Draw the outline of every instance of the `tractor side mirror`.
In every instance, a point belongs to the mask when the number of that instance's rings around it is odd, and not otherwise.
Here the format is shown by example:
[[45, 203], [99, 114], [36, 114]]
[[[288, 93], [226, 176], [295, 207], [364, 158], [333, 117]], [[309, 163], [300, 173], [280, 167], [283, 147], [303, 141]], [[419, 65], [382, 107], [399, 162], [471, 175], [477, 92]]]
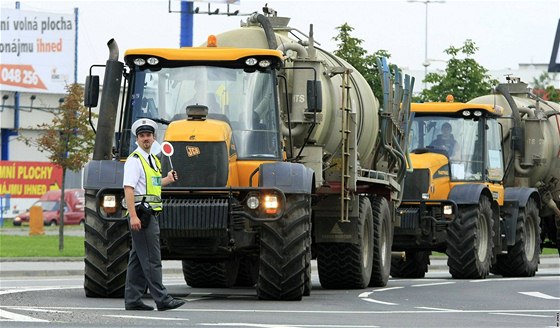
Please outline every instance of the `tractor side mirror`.
[[94, 75], [90, 75], [86, 77], [84, 92], [84, 105], [87, 107], [97, 107], [98, 103], [99, 95], [99, 76]]
[[522, 154], [523, 154], [525, 149], [524, 141], [524, 132], [522, 127], [514, 127], [511, 132], [512, 138], [513, 150], [518, 151]]
[[307, 80], [307, 112], [322, 112], [322, 88], [321, 81], [313, 80]]

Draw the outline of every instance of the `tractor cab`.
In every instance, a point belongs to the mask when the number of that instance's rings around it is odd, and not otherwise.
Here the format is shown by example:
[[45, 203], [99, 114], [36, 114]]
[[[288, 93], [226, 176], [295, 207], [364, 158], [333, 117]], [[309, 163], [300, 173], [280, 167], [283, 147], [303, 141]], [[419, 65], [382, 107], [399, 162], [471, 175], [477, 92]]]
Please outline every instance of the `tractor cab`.
[[501, 145], [501, 128], [496, 118], [501, 116], [501, 109], [486, 105], [478, 105], [454, 103], [424, 103], [420, 104], [412, 104], [411, 111], [415, 114], [411, 126], [409, 148], [411, 155], [412, 165], [417, 174], [423, 172], [432, 180], [432, 188], [425, 188], [429, 195], [429, 199], [447, 199], [448, 194], [454, 184], [462, 183], [501, 182], [504, 174], [503, 155]]
[[[128, 79], [129, 83], [122, 127], [120, 154], [124, 158], [135, 149], [134, 137], [130, 130], [131, 123], [144, 116], [160, 123], [156, 136], [159, 142], [163, 141], [166, 134], [184, 141], [202, 141], [217, 142], [221, 140], [192, 140], [194, 134], [208, 128], [220, 128], [217, 126], [228, 126], [233, 136], [228, 153], [235, 152], [239, 159], [282, 159], [281, 151], [278, 104], [276, 90], [276, 71], [281, 65], [282, 58], [280, 51], [264, 49], [231, 49], [212, 47], [174, 49], [138, 49], [130, 50], [125, 53], [125, 62], [130, 69]], [[194, 117], [187, 114], [188, 106], [203, 106], [207, 108], [207, 115]], [[211, 124], [204, 128], [200, 122], [213, 120], [221, 122], [217, 125]], [[225, 139], [230, 138], [228, 130], [214, 135], [222, 135]]]

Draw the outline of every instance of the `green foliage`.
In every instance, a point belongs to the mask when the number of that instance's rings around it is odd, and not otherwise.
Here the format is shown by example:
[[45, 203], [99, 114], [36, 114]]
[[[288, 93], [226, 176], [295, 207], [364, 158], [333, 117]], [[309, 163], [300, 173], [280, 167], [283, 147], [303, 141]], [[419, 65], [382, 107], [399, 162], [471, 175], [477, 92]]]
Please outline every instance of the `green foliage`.
[[[464, 102], [482, 95], [490, 93], [492, 86], [496, 85], [498, 81], [494, 79], [488, 74], [488, 70], [479, 64], [471, 57], [475, 54], [478, 49], [472, 40], [467, 39], [461, 47], [450, 46], [444, 52], [451, 57], [443, 74], [433, 72], [426, 75], [425, 82], [433, 85], [430, 88], [423, 90], [420, 95], [415, 101], [432, 102], [445, 101], [447, 95], [452, 94], [457, 102]], [[460, 54], [464, 55], [464, 58], [459, 58]]]
[[[36, 139], [20, 136], [19, 139], [25, 142], [27, 146], [35, 145], [40, 152], [48, 152], [50, 161], [62, 168], [62, 183], [61, 194], [65, 195], [65, 176], [68, 169], [72, 171], [79, 171], [88, 162], [94, 146], [95, 134], [90, 128], [89, 123], [89, 111], [83, 104], [83, 89], [78, 83], [67, 86], [67, 95], [57, 111], [53, 113], [54, 117], [51, 123], [43, 123], [36, 126], [43, 133]], [[59, 251], [62, 252], [64, 248], [64, 238], [63, 233], [64, 227], [63, 212], [60, 210], [59, 243]], [[60, 208], [64, 208], [64, 197], [60, 198]]]
[[39, 151], [49, 153], [49, 160], [63, 168], [63, 170], [69, 169], [73, 171], [78, 171], [85, 166], [88, 161], [93, 150], [95, 135], [89, 125], [89, 113], [87, 108], [83, 104], [83, 88], [78, 84], [72, 84], [67, 87], [68, 93], [64, 101], [59, 108], [59, 111], [55, 112], [52, 122], [39, 124], [37, 128], [43, 131], [37, 139], [33, 139], [25, 137], [19, 137], [29, 146], [33, 145], [37, 147]]
[[[371, 55], [362, 47], [363, 40], [358, 38], [353, 37], [349, 34], [355, 29], [346, 23], [336, 28], [340, 33], [332, 39], [337, 41], [337, 48], [334, 52], [335, 55], [345, 60], [357, 70], [366, 80], [372, 89], [374, 94], [379, 101], [382, 102], [383, 97], [380, 77], [376, 65], [376, 58], [381, 57], [390, 58], [391, 56], [387, 50], [378, 50]], [[390, 65], [391, 70], [397, 68], [393, 65]]]
[[560, 90], [554, 87], [555, 74], [551, 77], [547, 72], [543, 72], [538, 78], [533, 78], [534, 89], [534, 93], [544, 99], [556, 102], [560, 102]]

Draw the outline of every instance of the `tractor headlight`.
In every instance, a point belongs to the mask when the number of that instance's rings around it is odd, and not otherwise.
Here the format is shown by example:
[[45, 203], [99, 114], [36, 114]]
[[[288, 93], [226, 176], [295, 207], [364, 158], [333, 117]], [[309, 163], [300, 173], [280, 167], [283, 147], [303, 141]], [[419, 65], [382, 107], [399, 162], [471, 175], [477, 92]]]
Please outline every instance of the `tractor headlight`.
[[103, 196], [102, 206], [104, 211], [108, 214], [112, 214], [116, 212], [117, 210], [117, 204], [116, 197], [117, 196], [108, 194]]
[[246, 203], [249, 208], [253, 210], [257, 209], [260, 203], [258, 197], [254, 196], [251, 196], [247, 199]]
[[138, 66], [142, 66], [146, 64], [146, 60], [142, 58], [135, 58], [133, 62], [134, 62], [134, 64]]
[[159, 63], [159, 59], [154, 57], [151, 57], [147, 59], [147, 63], [150, 65], [157, 65]]
[[253, 58], [248, 58], [245, 60], [245, 64], [249, 66], [253, 66], [257, 64], [257, 59]]
[[271, 61], [266, 59], [264, 60], [259, 61], [258, 65], [263, 68], [266, 68], [270, 66], [271, 65]]
[[452, 215], [453, 213], [453, 209], [452, 205], [444, 205], [443, 210], [443, 214], [446, 215]]
[[279, 204], [278, 199], [276, 195], [266, 195], [264, 199], [264, 208], [266, 213], [269, 214], [275, 214], [279, 208]]

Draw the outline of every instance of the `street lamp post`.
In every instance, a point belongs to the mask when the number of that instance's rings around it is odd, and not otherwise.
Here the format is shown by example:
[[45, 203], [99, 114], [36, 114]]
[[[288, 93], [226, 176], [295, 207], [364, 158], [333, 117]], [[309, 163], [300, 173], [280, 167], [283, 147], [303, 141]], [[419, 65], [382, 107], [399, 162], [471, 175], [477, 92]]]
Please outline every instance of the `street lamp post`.
[[[422, 64], [425, 68], [425, 74], [424, 79], [425, 81], [427, 75], [428, 67], [430, 64], [430, 62], [428, 58], [428, 5], [432, 3], [445, 3], [445, 1], [441, 0], [409, 0], [407, 1], [412, 3], [414, 2], [421, 3], [425, 4], [425, 55], [423, 64]], [[428, 82], [424, 81], [424, 89], [428, 88], [427, 87], [427, 83]]]

